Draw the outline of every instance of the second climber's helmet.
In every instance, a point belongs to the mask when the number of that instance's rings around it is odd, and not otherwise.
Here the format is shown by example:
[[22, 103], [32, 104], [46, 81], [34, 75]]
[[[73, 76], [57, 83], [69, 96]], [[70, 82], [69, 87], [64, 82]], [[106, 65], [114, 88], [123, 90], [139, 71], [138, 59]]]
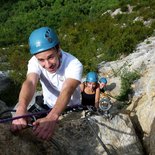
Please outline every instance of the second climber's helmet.
[[98, 76], [96, 72], [89, 72], [86, 77], [86, 82], [98, 82]]
[[58, 43], [59, 45], [59, 40], [55, 32], [51, 28], [47, 27], [42, 27], [40, 28], [35, 30], [30, 34], [29, 41], [30, 53], [33, 55], [49, 49], [55, 47]]
[[102, 83], [108, 84], [107, 83], [107, 79], [103, 77], [101, 78], [100, 78], [99, 82]]

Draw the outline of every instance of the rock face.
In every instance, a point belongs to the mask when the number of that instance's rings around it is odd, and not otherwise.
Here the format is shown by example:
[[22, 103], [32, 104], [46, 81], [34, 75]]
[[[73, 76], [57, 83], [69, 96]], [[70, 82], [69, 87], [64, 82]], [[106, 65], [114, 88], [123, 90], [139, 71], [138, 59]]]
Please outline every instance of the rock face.
[[[112, 119], [108, 119], [102, 116], [98, 115], [93, 115], [90, 117], [88, 117], [88, 120], [84, 119], [85, 118], [76, 120], [75, 117], [75, 114], [72, 114], [73, 116], [68, 115], [66, 119], [68, 121], [62, 121], [62, 127], [58, 129], [57, 134], [62, 137], [61, 138], [61, 143], [63, 140], [68, 152], [68, 154], [72, 155], [82, 153], [80, 154], [98, 155], [111, 153], [109, 154], [114, 155], [119, 154], [136, 155], [141, 155], [143, 154], [142, 147], [136, 135], [132, 124], [128, 116], [126, 115], [121, 114], [119, 115], [115, 115]], [[73, 119], [69, 121], [69, 118], [73, 118], [75, 119]], [[105, 148], [101, 145], [105, 145], [106, 149], [105, 151]], [[97, 137], [98, 135], [99, 139]]]
[[[148, 154], [155, 154], [155, 146], [154, 148], [155, 140], [154, 133], [155, 129], [154, 125], [155, 113], [154, 114], [155, 108], [155, 71], [154, 73], [155, 65], [155, 51], [154, 53], [155, 45], [155, 37], [150, 37], [142, 43], [138, 45], [136, 51], [128, 56], [120, 60], [113, 62], [109, 62], [107, 63], [103, 62], [99, 67], [100, 74], [103, 76], [109, 77], [109, 85], [113, 82], [115, 83], [116, 87], [111, 92], [114, 96], [119, 94], [120, 92], [120, 78], [118, 77], [114, 77], [114, 71], [121, 73], [124, 67], [127, 70], [132, 71], [136, 70], [141, 74], [141, 78], [133, 83], [132, 87], [134, 91], [134, 92], [131, 105], [126, 110], [130, 111], [130, 115], [135, 126], [140, 135], [146, 150]], [[104, 68], [103, 66], [104, 63]]]
[[145, 73], [142, 78], [135, 83], [134, 87], [135, 95], [133, 98], [132, 104], [128, 107], [128, 110], [133, 111], [134, 114], [137, 118], [139, 126], [140, 124], [139, 128], [141, 128], [143, 134], [143, 138], [144, 144], [150, 154], [155, 154], [155, 150], [154, 146], [155, 140], [154, 134], [155, 128], [154, 124], [155, 114], [154, 112], [155, 110], [155, 88], [154, 68], [152, 65]]
[[1, 72], [0, 70], [0, 92], [5, 89], [5, 88], [9, 86], [10, 82], [10, 79], [8, 78], [8, 74], [4, 72]]
[[85, 118], [84, 112], [75, 112], [67, 114], [61, 117], [61, 118], [56, 129], [56, 131], [52, 141], [42, 141], [37, 139], [33, 134], [32, 128], [28, 128], [17, 134], [13, 135], [9, 130], [11, 124], [0, 124], [0, 139], [1, 137], [0, 146], [0, 151], [5, 153], [5, 155], [16, 155], [14, 154], [22, 155], [20, 154], [29, 155], [42, 155], [40, 154], [67, 155], [85, 154], [94, 155], [106, 155], [110, 153], [112, 155], [120, 154], [135, 155], [143, 155], [142, 147], [136, 135], [132, 124], [128, 116], [123, 114], [117, 115], [110, 119], [105, 118], [99, 115], [92, 115]]
[[52, 142], [54, 141], [47, 142], [49, 143], [45, 142], [39, 140], [34, 137], [32, 133], [32, 129], [26, 129], [16, 135], [13, 135], [10, 131], [10, 124], [0, 124], [0, 150], [1, 154], [10, 155], [35, 155], [50, 154], [59, 155], [59, 150], [58, 152], [56, 145]]

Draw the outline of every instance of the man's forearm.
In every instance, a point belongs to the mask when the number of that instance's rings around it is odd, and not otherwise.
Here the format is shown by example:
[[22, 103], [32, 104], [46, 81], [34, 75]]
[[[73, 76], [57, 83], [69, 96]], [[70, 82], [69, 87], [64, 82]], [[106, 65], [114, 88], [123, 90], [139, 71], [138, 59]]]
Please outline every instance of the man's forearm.
[[52, 118], [55, 117], [53, 118], [58, 119], [61, 114], [65, 109], [70, 100], [71, 96], [72, 93], [66, 90], [62, 91], [64, 92], [61, 92], [60, 96], [59, 96], [55, 105], [52, 110], [48, 115], [48, 117]]
[[63, 86], [62, 90], [58, 98], [54, 107], [50, 113], [49, 112], [48, 117], [53, 118], [51, 117], [55, 117], [57, 120], [58, 118], [65, 109], [70, 100], [70, 99], [76, 88], [80, 83], [79, 81], [72, 79], [68, 79]]
[[19, 104], [17, 108], [19, 110], [25, 111], [26, 110], [28, 105], [32, 98], [34, 94], [35, 90], [34, 86], [29, 82], [27, 81], [25, 81], [22, 86], [19, 96], [19, 102], [18, 100]]

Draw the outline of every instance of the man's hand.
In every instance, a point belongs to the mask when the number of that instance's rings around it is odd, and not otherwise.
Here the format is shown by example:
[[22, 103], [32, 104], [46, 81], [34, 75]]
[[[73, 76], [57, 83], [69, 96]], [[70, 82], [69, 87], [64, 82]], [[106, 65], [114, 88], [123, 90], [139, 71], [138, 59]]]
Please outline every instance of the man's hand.
[[35, 135], [39, 138], [44, 139], [42, 140], [47, 140], [51, 138], [54, 132], [56, 124], [58, 120], [59, 119], [53, 119], [46, 117], [36, 120], [33, 124], [33, 128], [34, 134]]
[[27, 127], [27, 123], [26, 119], [22, 118], [14, 120], [13, 120], [11, 128], [11, 132], [16, 132], [21, 130]]

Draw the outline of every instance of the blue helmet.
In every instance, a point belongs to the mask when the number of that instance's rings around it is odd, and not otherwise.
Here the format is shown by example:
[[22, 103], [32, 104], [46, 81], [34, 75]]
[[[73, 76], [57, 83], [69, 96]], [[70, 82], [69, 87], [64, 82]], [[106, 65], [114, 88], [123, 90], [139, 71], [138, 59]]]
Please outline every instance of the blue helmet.
[[102, 83], [108, 84], [107, 83], [107, 79], [103, 77], [101, 78], [100, 78], [99, 82]]
[[86, 82], [98, 82], [98, 76], [96, 72], [89, 72], [86, 77]]
[[55, 47], [58, 43], [59, 45], [59, 40], [55, 32], [51, 28], [47, 27], [42, 27], [40, 28], [35, 30], [30, 34], [29, 41], [30, 53], [33, 55], [49, 49]]

